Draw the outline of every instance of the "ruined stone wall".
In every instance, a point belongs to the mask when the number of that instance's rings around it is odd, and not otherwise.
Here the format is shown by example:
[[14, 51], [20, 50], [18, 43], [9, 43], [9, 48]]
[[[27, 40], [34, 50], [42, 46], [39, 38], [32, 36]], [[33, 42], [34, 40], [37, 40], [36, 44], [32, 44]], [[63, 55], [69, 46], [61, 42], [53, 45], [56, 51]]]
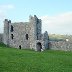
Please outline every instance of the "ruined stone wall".
[[[32, 15], [29, 20], [29, 22], [19, 22], [11, 23], [11, 21], [7, 19], [5, 19], [4, 24], [4, 43], [12, 47], [19, 48], [20, 45], [21, 47], [22, 48], [35, 48], [34, 44], [33, 44], [35, 41], [35, 39], [36, 41], [38, 36], [38, 41], [41, 37], [41, 20], [36, 17], [36, 16], [35, 14], [33, 18]], [[26, 39], [26, 35], [28, 35], [28, 39]]]
[[36, 40], [40, 40], [41, 38], [41, 20], [36, 17], [36, 15], [33, 16], [35, 17], [31, 16], [30, 17], [29, 21], [30, 25], [30, 48], [35, 49], [36, 45]]
[[7, 45], [9, 44], [9, 23], [11, 23], [11, 21], [7, 19], [5, 19], [4, 22], [4, 30], [3, 39], [3, 43]]
[[0, 43], [4, 42], [3, 41], [3, 34], [0, 34]]
[[49, 43], [50, 49], [55, 50], [61, 50], [68, 51], [72, 51], [72, 41], [50, 41], [50, 45]]
[[[29, 39], [29, 34], [30, 36], [29, 32], [30, 34], [29, 30], [30, 31], [29, 23], [27, 22], [24, 23], [22, 22], [18, 23], [11, 23], [9, 27], [9, 45], [13, 47], [19, 48], [20, 44], [21, 46], [21, 48], [30, 48]], [[10, 28], [11, 24], [13, 27], [13, 32], [10, 31], [11, 27]], [[28, 41], [26, 38], [26, 34], [28, 34]], [[11, 34], [13, 34], [13, 39], [11, 38]]]
[[11, 23], [11, 20], [5, 19], [4, 24], [4, 44], [8, 45], [15, 48], [22, 48], [20, 49], [26, 48], [27, 49], [28, 48], [36, 50], [38, 50], [37, 47], [37, 45], [39, 49], [40, 48], [44, 50], [46, 49], [44, 48], [48, 48], [48, 44], [47, 46], [48, 42], [48, 37], [47, 39], [48, 35], [49, 34], [45, 34], [44, 38], [42, 40], [42, 35], [41, 37], [42, 33], [42, 29], [41, 28], [42, 24], [41, 26], [42, 22], [40, 18], [39, 20], [35, 14], [33, 18], [33, 16], [30, 16], [29, 21], [30, 22], [19, 22]]
[[42, 34], [44, 43], [46, 49], [50, 48], [48, 46], [49, 41], [48, 32], [46, 30], [43, 35]]

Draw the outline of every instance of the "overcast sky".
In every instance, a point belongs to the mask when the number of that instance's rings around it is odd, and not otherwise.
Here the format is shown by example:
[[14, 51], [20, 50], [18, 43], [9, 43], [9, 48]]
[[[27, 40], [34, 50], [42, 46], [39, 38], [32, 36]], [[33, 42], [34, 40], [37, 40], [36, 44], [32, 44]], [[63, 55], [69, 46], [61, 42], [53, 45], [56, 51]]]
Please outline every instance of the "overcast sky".
[[28, 21], [29, 17], [28, 19], [29, 15], [37, 15], [38, 17], [42, 19], [42, 32], [46, 31], [47, 29], [48, 33], [61, 34], [72, 34], [72, 0], [0, 0], [0, 33], [4, 32], [3, 31], [3, 20], [5, 19], [9, 19], [13, 21], [11, 22], [24, 21], [22, 22], [27, 21]]

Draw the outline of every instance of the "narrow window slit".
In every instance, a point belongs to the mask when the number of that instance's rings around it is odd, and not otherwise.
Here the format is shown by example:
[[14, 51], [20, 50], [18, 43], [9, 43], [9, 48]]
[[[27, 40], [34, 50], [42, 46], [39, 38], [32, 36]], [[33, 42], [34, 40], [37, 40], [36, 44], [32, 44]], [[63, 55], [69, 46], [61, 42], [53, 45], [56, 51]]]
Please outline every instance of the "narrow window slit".
[[11, 32], [15, 31], [14, 30], [12, 24], [11, 27]]
[[12, 35], [11, 33], [11, 39], [15, 38], [14, 37], [13, 33]]
[[26, 34], [26, 40], [28, 40], [28, 34]]

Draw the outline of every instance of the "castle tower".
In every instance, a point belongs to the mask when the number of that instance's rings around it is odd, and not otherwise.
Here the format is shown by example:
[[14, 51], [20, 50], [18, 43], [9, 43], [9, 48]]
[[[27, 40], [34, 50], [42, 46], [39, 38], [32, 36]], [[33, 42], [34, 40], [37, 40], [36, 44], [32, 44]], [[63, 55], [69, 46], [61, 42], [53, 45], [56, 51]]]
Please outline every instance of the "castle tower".
[[9, 23], [11, 23], [10, 19], [8, 22], [8, 19], [5, 19], [4, 22], [4, 33], [3, 37], [4, 41], [3, 39], [4, 43], [4, 44], [9, 45]]
[[41, 40], [41, 32], [42, 34], [41, 30], [42, 32], [41, 27], [41, 19], [38, 19], [36, 15], [33, 16], [35, 17], [30, 16], [30, 21], [31, 29], [31, 33], [34, 33], [32, 34], [34, 39], [35, 40]]
[[36, 46], [37, 44], [41, 39], [41, 30], [42, 32], [41, 27], [41, 20], [36, 17], [38, 16], [34, 15], [34, 17], [30, 16], [30, 22], [29, 20], [30, 24], [30, 29], [31, 27], [30, 32], [30, 48], [33, 48], [35, 51], [37, 48]]
[[34, 15], [35, 22], [36, 26], [35, 25], [36, 35], [36, 40], [41, 40], [41, 32], [42, 34], [41, 30], [42, 32], [41, 27], [41, 19], [39, 19], [35, 16], [37, 15]]

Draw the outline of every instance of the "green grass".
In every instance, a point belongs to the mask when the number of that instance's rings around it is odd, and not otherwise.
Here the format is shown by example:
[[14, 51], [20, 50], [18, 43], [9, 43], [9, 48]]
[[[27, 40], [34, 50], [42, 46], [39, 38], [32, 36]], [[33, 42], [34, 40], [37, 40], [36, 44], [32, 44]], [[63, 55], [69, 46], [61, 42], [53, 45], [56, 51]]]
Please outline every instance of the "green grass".
[[8, 47], [2, 44], [0, 44], [0, 72], [72, 72], [72, 52], [57, 51], [49, 50], [42, 52], [37, 52], [29, 50], [22, 50], [11, 48], [6, 48]]

